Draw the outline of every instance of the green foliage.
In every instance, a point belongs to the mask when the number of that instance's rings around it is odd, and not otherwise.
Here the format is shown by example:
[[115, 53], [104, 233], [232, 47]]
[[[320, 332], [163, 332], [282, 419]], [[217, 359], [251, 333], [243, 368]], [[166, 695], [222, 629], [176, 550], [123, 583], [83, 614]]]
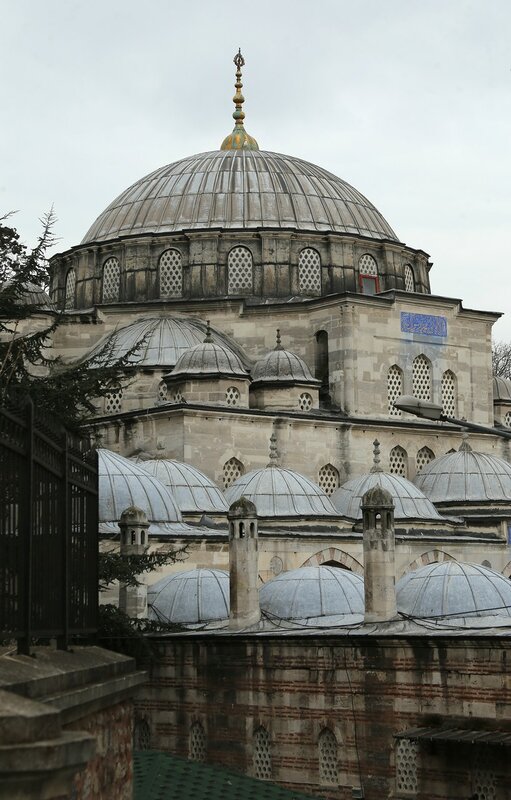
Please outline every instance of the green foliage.
[[145, 553], [141, 555], [126, 555], [112, 550], [100, 552], [99, 569], [99, 578], [100, 590], [105, 591], [115, 580], [129, 586], [140, 586], [139, 575], [153, 571], [158, 568], [185, 558], [186, 554], [186, 547], [177, 550], [168, 552], [159, 552]]

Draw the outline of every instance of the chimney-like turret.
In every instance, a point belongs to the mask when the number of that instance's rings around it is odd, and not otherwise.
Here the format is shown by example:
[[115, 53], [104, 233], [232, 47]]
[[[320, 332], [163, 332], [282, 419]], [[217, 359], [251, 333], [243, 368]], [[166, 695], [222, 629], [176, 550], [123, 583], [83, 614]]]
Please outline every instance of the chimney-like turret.
[[[146, 552], [148, 545], [148, 536], [147, 532], [149, 525], [145, 511], [133, 506], [123, 511], [119, 522], [120, 534], [120, 551], [122, 555], [142, 555]], [[147, 586], [144, 582], [137, 586], [131, 586], [120, 583], [119, 590], [119, 608], [131, 617], [143, 618], [147, 616]]]
[[255, 505], [244, 496], [231, 505], [228, 512], [229, 530], [230, 597], [230, 617], [229, 628], [233, 630], [240, 630], [255, 624], [260, 620], [260, 612], [258, 586], [258, 530], [257, 513]]
[[389, 492], [377, 485], [367, 491], [362, 499], [364, 568], [365, 604], [365, 621], [370, 623], [387, 621], [396, 618], [395, 569], [394, 502]]

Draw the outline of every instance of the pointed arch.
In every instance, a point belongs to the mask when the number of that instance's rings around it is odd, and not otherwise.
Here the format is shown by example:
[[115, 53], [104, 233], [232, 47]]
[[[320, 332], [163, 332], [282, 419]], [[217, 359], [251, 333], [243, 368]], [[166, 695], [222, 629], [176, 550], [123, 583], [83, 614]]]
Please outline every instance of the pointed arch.
[[271, 741], [269, 733], [264, 726], [260, 726], [254, 731], [253, 746], [253, 760], [254, 776], [259, 779], [264, 780], [271, 780], [272, 776], [272, 764]]
[[332, 495], [336, 489], [340, 486], [340, 474], [336, 467], [335, 467], [330, 463], [324, 465], [319, 469], [318, 476], [318, 484], [327, 495]]
[[389, 455], [389, 472], [406, 478], [408, 477], [408, 455], [406, 450], [399, 445], [397, 445], [391, 449]]
[[402, 413], [401, 410], [394, 407], [394, 403], [403, 393], [403, 373], [401, 369], [397, 364], [393, 364], [389, 369], [387, 375], [387, 394], [388, 410], [389, 416], [401, 417]]
[[413, 394], [418, 400], [431, 401], [432, 371], [431, 362], [428, 357], [423, 354], [419, 354], [413, 361], [412, 372]]
[[403, 572], [401, 576], [418, 569], [429, 564], [436, 563], [440, 563], [446, 561], [456, 561], [456, 559], [448, 553], [437, 549], [433, 549], [424, 553], [413, 561], [409, 565]]
[[222, 469], [224, 490], [226, 489], [240, 477], [245, 473], [245, 468], [243, 464], [240, 460], [233, 456], [232, 458], [225, 462]]
[[416, 461], [416, 467], [417, 471], [418, 471], [435, 459], [435, 454], [428, 446], [424, 446], [417, 452]]
[[335, 735], [330, 729], [325, 727], [321, 731], [318, 737], [319, 780], [321, 785], [326, 785], [333, 786], [338, 784], [338, 743]]
[[330, 547], [316, 553], [303, 562], [302, 566], [316, 566], [334, 561], [342, 567], [360, 575], [364, 575], [364, 569], [361, 563], [346, 552], [334, 547]]
[[200, 721], [194, 721], [190, 727], [189, 742], [189, 758], [194, 761], [202, 762], [206, 761], [207, 749], [206, 736], [204, 728]]
[[457, 407], [457, 380], [455, 374], [450, 370], [445, 370], [442, 376], [441, 388], [442, 402], [442, 409], [444, 414], [449, 417], [457, 417], [458, 410]]

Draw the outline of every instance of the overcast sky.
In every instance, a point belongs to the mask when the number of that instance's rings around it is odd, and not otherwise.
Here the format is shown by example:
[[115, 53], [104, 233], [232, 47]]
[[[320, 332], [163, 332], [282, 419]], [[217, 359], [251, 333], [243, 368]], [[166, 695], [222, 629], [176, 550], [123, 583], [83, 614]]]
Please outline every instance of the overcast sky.
[[19, 210], [14, 221], [28, 245], [36, 240], [39, 218], [53, 203], [58, 219], [59, 251], [78, 244], [94, 219], [126, 187], [155, 168], [197, 152], [216, 149], [232, 127], [233, 56], [240, 45], [245, 57], [244, 80], [246, 127], [264, 149], [299, 156], [332, 171], [364, 193], [384, 215], [403, 242], [429, 252], [434, 265], [431, 275], [432, 292], [463, 299], [465, 307], [507, 312], [494, 331], [497, 339], [511, 340], [511, 100], [511, 3], [507, 0], [261, 0], [253, 4], [200, 0], [186, 4], [165, 0], [0, 0], [0, 51], [2, 82], [0, 211]]

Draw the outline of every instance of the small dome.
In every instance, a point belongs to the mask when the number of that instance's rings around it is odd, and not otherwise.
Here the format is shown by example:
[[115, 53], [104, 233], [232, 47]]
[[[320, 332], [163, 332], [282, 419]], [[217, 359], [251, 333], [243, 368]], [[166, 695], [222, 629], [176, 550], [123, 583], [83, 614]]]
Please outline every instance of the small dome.
[[511, 464], [495, 456], [473, 451], [468, 443], [464, 441], [459, 451], [436, 458], [420, 470], [413, 481], [417, 487], [426, 494], [433, 503], [485, 503], [490, 501], [511, 502]]
[[248, 378], [248, 373], [238, 356], [226, 346], [206, 340], [188, 350], [180, 356], [174, 368], [168, 377], [190, 377], [219, 376]]
[[490, 616], [511, 616], [511, 582], [501, 574], [491, 569], [476, 564], [462, 563], [454, 561], [430, 564], [403, 576], [396, 585], [397, 611], [410, 616], [421, 618], [434, 618], [443, 617], [456, 618]]
[[358, 615], [359, 619], [350, 621], [360, 621], [364, 612], [364, 582], [361, 576], [344, 569], [327, 566], [309, 566], [282, 573], [262, 586], [260, 592], [260, 600], [261, 610], [269, 616], [290, 620], [314, 620], [323, 617]]
[[262, 383], [306, 383], [316, 385], [319, 387], [321, 382], [313, 377], [306, 363], [297, 355], [278, 346], [276, 348], [261, 359], [257, 361], [252, 371], [252, 376], [253, 386]]
[[160, 481], [169, 488], [181, 512], [198, 513], [202, 512], [211, 513], [225, 513], [228, 508], [224, 495], [216, 485], [200, 470], [190, 465], [170, 459], [150, 459], [146, 460], [136, 459], [136, 463]]
[[321, 516], [334, 517], [338, 516], [336, 511], [325, 492], [318, 486], [306, 477], [290, 470], [272, 466], [254, 470], [238, 478], [225, 492], [225, 496], [229, 505], [244, 496], [255, 504], [259, 517], [316, 517]]
[[361, 503], [363, 495], [374, 487], [380, 487], [391, 495], [395, 505], [394, 516], [396, 520], [416, 519], [437, 521], [443, 519], [430, 500], [412, 483], [401, 476], [380, 471], [375, 471], [347, 481], [331, 495], [331, 500], [338, 513], [344, 517], [355, 520], [362, 518]]
[[497, 376], [493, 377], [493, 394], [494, 402], [511, 402], [511, 380], [507, 379]]
[[148, 588], [148, 618], [152, 620], [193, 625], [229, 619], [229, 575], [227, 571], [211, 569], [195, 569], [167, 575]]
[[[40, 309], [46, 311], [51, 310], [56, 311], [56, 306], [50, 299], [46, 291], [36, 284], [28, 281], [24, 284], [22, 293], [18, 297], [16, 304], [24, 305]], [[7, 289], [11, 282], [9, 279], [1, 285], [2, 290]]]

